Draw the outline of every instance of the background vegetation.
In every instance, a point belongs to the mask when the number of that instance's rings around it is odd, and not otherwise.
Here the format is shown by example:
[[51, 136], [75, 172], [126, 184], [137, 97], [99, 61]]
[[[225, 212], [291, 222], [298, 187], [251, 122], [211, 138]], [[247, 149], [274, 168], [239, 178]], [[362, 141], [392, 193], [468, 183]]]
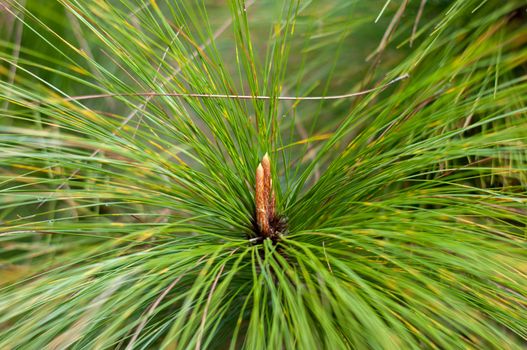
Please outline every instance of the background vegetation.
[[[440, 0], [211, 1], [125, 0], [6, 0], [0, 6], [0, 349], [261, 349], [422, 349], [521, 349], [527, 341], [527, 153], [527, 13], [524, 1]], [[271, 157], [278, 212], [287, 219], [287, 228], [276, 246], [269, 240], [253, 244], [255, 169], [266, 151]], [[331, 100], [279, 100], [279, 96], [322, 96], [346, 94], [369, 89], [374, 91], [357, 97]], [[192, 93], [263, 96], [268, 100], [187, 96]]]

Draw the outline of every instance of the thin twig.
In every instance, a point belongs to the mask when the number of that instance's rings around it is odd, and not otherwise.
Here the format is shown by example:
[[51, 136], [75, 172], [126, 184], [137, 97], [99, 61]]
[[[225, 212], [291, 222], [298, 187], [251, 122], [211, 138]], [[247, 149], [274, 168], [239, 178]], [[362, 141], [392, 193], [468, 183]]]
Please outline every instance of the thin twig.
[[181, 275], [173, 281], [161, 294], [150, 307], [147, 312], [143, 319], [136, 329], [131, 340], [130, 341], [126, 349], [127, 350], [132, 349], [140, 333], [146, 324], [150, 316], [152, 315], [159, 304], [165, 297], [175, 286], [183, 277], [185, 275]]
[[427, 0], [422, 0], [417, 14], [416, 17], [412, 31], [410, 42], [410, 47], [412, 47], [415, 37], [418, 25], [421, 17]]
[[325, 255], [325, 259], [329, 270], [332, 275], [333, 273], [330, 263], [329, 262], [329, 261], [326, 251], [325, 246], [325, 242], [323, 241], [322, 243], [324, 255]]
[[[157, 81], [158, 76], [160, 73], [161, 68], [170, 49], [175, 40], [177, 39], [179, 35], [179, 30], [166, 48], [162, 56], [157, 68], [156, 73], [152, 82], [152, 85], [155, 85]], [[141, 110], [141, 115], [133, 134], [133, 138], [135, 138], [137, 132], [142, 122], [147, 103], [143, 103]]]
[[[12, 53], [13, 60], [10, 67], [7, 80], [9, 84], [13, 84], [16, 75], [17, 67], [17, 63], [19, 59], [21, 46], [22, 37], [24, 25], [24, 10], [19, 10], [20, 18], [14, 15], [14, 18], [20, 19], [16, 23], [16, 28], [15, 37], [13, 43], [14, 45]], [[9, 103], [9, 99], [5, 99], [3, 109], [7, 109]], [[0, 4], [0, 7], [3, 7], [11, 13], [8, 9], [6, 4]], [[25, 5], [25, 0], [21, 2], [22, 9]]]
[[[213, 294], [215, 290], [220, 277], [225, 267], [226, 263], [224, 263], [220, 268], [211, 287], [203, 313], [201, 320], [200, 327], [198, 331], [198, 336], [195, 348], [197, 350], [201, 349], [201, 344], [208, 312], [209, 307], [212, 300]], [[229, 255], [229, 257], [233, 255], [239, 248], [235, 248]]]
[[404, 0], [397, 11], [385, 32], [383, 37], [379, 45], [375, 51], [367, 57], [366, 61], [368, 61], [373, 57], [377, 55], [382, 53], [388, 44], [390, 39], [396, 28], [407, 6], [408, 0]]
[[448, 176], [457, 171], [460, 170], [476, 165], [487, 162], [493, 159], [492, 157], [487, 157], [485, 158], [473, 161], [465, 165], [456, 168], [450, 169], [444, 169], [441, 171], [446, 171], [437, 177], [440, 178]]
[[76, 101], [109, 97], [145, 96], [150, 97], [167, 96], [178, 97], [201, 98], [224, 99], [270, 100], [295, 100], [299, 101], [306, 100], [334, 100], [345, 99], [363, 95], [382, 90], [395, 83], [409, 77], [409, 74], [405, 74], [392, 80], [384, 85], [362, 91], [340, 95], [318, 96], [273, 96], [251, 95], [210, 94], [196, 93], [165, 93], [149, 92], [127, 93], [118, 93], [98, 94], [75, 96], [69, 97], [64, 100], [69, 101]]
[[93, 63], [95, 60], [86, 37], [83, 32], [80, 24], [76, 16], [71, 12], [66, 9], [65, 13], [71, 26], [72, 32], [77, 41], [79, 45], [81, 50], [86, 54], [89, 59], [88, 62], [90, 66], [90, 70], [93, 75], [102, 81], [104, 78], [101, 73], [99, 69]]
[[178, 277], [163, 291], [151, 306], [150, 306], [143, 319], [136, 329], [133, 336], [125, 350], [132, 349], [140, 333], [146, 324], [149, 318], [154, 312], [160, 303], [166, 296], [176, 285], [186, 274], [189, 271], [197, 266], [205, 259], [206, 255], [201, 257], [194, 266], [188, 269], [182, 274]]

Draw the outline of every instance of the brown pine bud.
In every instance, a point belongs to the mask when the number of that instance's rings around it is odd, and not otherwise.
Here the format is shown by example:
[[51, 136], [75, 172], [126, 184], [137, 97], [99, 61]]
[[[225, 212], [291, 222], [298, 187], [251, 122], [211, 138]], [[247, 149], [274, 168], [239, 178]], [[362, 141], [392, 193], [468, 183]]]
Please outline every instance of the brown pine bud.
[[269, 227], [269, 221], [267, 209], [268, 203], [268, 198], [265, 194], [265, 180], [264, 169], [260, 163], [256, 171], [256, 188], [255, 193], [256, 215], [256, 219], [258, 227], [261, 233], [264, 237], [268, 237], [270, 232]]
[[271, 169], [270, 160], [268, 154], [266, 153], [263, 157], [261, 163], [264, 173], [264, 194], [266, 201], [266, 209], [269, 215], [269, 204], [271, 193]]

